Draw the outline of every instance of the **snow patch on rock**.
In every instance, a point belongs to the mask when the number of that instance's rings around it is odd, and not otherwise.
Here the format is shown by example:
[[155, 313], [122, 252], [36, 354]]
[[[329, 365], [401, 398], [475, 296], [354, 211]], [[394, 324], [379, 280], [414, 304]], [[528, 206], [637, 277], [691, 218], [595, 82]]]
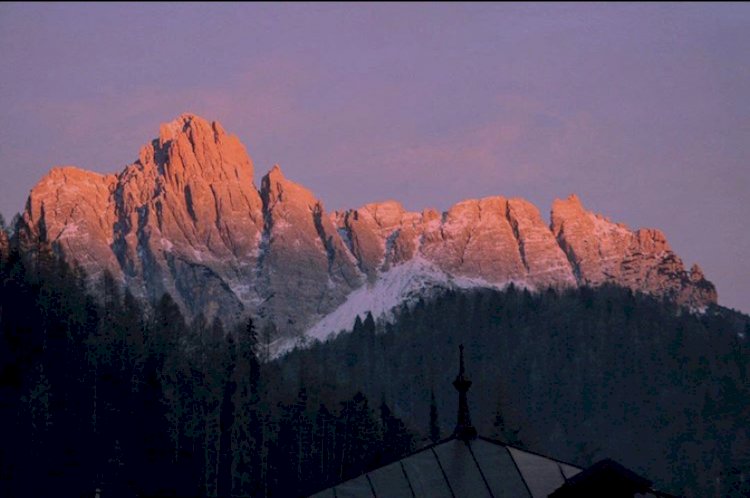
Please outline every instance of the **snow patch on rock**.
[[[488, 288], [503, 289], [512, 283], [519, 288], [531, 288], [526, 282], [518, 281], [499, 283], [490, 283], [483, 279], [452, 276], [425, 259], [418, 256], [411, 260], [393, 267], [379, 275], [378, 280], [371, 284], [367, 284], [350, 293], [345, 302], [321, 319], [305, 332], [302, 342], [313, 340], [325, 341], [343, 331], [351, 329], [358, 315], [363, 319], [369, 311], [375, 318], [388, 320], [392, 318], [395, 310], [403, 304], [416, 302], [420, 297], [426, 297], [437, 290], [446, 289]], [[280, 355], [292, 349], [301, 342], [289, 340], [277, 344], [276, 354]]]

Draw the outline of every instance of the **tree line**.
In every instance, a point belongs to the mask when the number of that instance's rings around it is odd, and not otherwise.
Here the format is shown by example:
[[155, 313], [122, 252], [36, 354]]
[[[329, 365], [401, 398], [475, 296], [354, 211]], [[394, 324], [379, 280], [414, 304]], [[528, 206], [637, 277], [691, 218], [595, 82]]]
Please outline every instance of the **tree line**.
[[[457, 345], [465, 344], [467, 372], [474, 383], [468, 395], [473, 422], [481, 434], [585, 467], [603, 458], [612, 458], [654, 481], [658, 489], [686, 497], [750, 496], [750, 347], [750, 317], [717, 305], [697, 314], [673, 304], [613, 286], [533, 293], [511, 286], [505, 290], [448, 291], [400, 308], [390, 322], [376, 323], [370, 318], [357, 321], [351, 331], [298, 350], [272, 364], [279, 372], [270, 377], [276, 389], [300, 378], [322, 398], [329, 396], [345, 381], [370, 396], [384, 394], [399, 417], [435, 440], [450, 434], [455, 424], [456, 394], [450, 383], [458, 372]], [[336, 385], [320, 380], [338, 378]]]
[[102, 277], [96, 299], [87, 292], [85, 274], [70, 268], [52, 254], [40, 252], [33, 263], [15, 252], [0, 258], [0, 439], [0, 496], [95, 496], [97, 488], [101, 496], [303, 496], [399, 457], [413, 448], [418, 438], [391, 410], [384, 397], [372, 402], [361, 391], [343, 390], [322, 401], [310, 399], [301, 379], [277, 393], [266, 377], [273, 373], [258, 362], [258, 336], [252, 320], [228, 331], [219, 319], [209, 321], [200, 315], [188, 325], [169, 294], [147, 308], [109, 276]]
[[718, 306], [698, 315], [668, 303], [616, 287], [532, 293], [511, 286], [505, 290], [446, 291], [401, 307], [390, 321], [377, 321], [369, 314], [357, 319], [350, 330], [277, 359], [269, 358], [267, 327], [258, 332], [251, 319], [236, 327], [200, 316], [187, 323], [169, 294], [152, 304], [142, 304], [108, 275], [99, 280], [96, 298], [88, 292], [85, 275], [43, 250], [32, 257], [14, 252], [0, 256], [0, 496], [93, 496], [97, 488], [102, 496], [303, 496], [399, 458], [418, 447], [450, 436], [455, 423], [456, 395], [451, 383], [458, 369], [457, 346], [465, 343], [468, 374], [474, 383], [469, 395], [473, 421], [481, 434], [583, 466], [609, 456], [656, 482], [657, 488], [684, 496], [747, 496], [750, 492], [750, 386], [748, 382], [750, 318]]

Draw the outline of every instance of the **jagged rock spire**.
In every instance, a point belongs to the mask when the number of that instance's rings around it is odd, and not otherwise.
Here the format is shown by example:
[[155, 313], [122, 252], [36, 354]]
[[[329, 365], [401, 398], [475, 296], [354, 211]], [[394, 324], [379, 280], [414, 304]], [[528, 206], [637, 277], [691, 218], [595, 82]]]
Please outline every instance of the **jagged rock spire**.
[[467, 392], [473, 383], [465, 376], [464, 354], [463, 356], [464, 347], [462, 343], [459, 347], [460, 355], [460, 363], [459, 372], [453, 384], [459, 394], [459, 398], [457, 419], [457, 423], [454, 432], [454, 436], [462, 440], [469, 440], [477, 437], [477, 432], [471, 422], [470, 413], [468, 405]]

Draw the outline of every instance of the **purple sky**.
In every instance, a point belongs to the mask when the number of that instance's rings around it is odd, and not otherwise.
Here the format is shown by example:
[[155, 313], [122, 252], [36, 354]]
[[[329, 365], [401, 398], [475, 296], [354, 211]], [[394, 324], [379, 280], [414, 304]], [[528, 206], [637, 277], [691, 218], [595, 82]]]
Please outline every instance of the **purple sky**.
[[577, 192], [587, 207], [633, 227], [659, 227], [688, 266], [697, 261], [718, 288], [720, 303], [750, 313], [750, 4], [445, 5], [441, 4], [366, 5], [308, 4], [21, 5], [0, 3], [0, 172], [0, 210], [8, 219], [23, 207], [29, 189], [52, 165], [71, 164], [102, 172], [116, 172], [136, 158], [140, 146], [157, 135], [159, 124], [187, 111], [218, 121], [243, 140], [256, 164], [256, 180], [278, 161], [288, 177], [312, 189], [330, 209], [354, 207], [376, 200], [399, 199], [408, 209], [445, 208], [458, 200], [498, 194], [528, 198], [546, 215], [553, 199]]

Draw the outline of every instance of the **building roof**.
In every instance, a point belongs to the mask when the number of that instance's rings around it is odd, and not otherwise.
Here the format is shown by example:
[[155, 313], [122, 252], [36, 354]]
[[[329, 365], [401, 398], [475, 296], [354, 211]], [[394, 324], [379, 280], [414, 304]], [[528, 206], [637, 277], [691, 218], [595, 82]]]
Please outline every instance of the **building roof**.
[[448, 439], [418, 451], [403, 459], [344, 482], [313, 495], [315, 498], [378, 497], [410, 498], [419, 497], [451, 498], [456, 497], [497, 498], [502, 497], [545, 498], [582, 470], [578, 467], [482, 437], [465, 440], [453, 436]]
[[460, 367], [454, 385], [459, 394], [457, 425], [451, 437], [415, 452], [399, 460], [319, 492], [311, 498], [423, 498], [490, 498], [511, 497], [515, 498], [590, 497], [608, 496], [617, 497], [633, 497], [637, 492], [639, 497], [663, 497], [670, 496], [651, 490], [651, 482], [610, 459], [603, 460], [584, 470], [577, 466], [480, 436], [472, 425], [468, 407], [467, 393], [472, 384], [465, 374], [463, 349], [460, 345]]
[[565, 482], [561, 487], [551, 494], [549, 498], [574, 498], [607, 496], [614, 497], [652, 496], [667, 497], [671, 495], [653, 490], [651, 481], [637, 474], [611, 459], [604, 459], [587, 468]]

